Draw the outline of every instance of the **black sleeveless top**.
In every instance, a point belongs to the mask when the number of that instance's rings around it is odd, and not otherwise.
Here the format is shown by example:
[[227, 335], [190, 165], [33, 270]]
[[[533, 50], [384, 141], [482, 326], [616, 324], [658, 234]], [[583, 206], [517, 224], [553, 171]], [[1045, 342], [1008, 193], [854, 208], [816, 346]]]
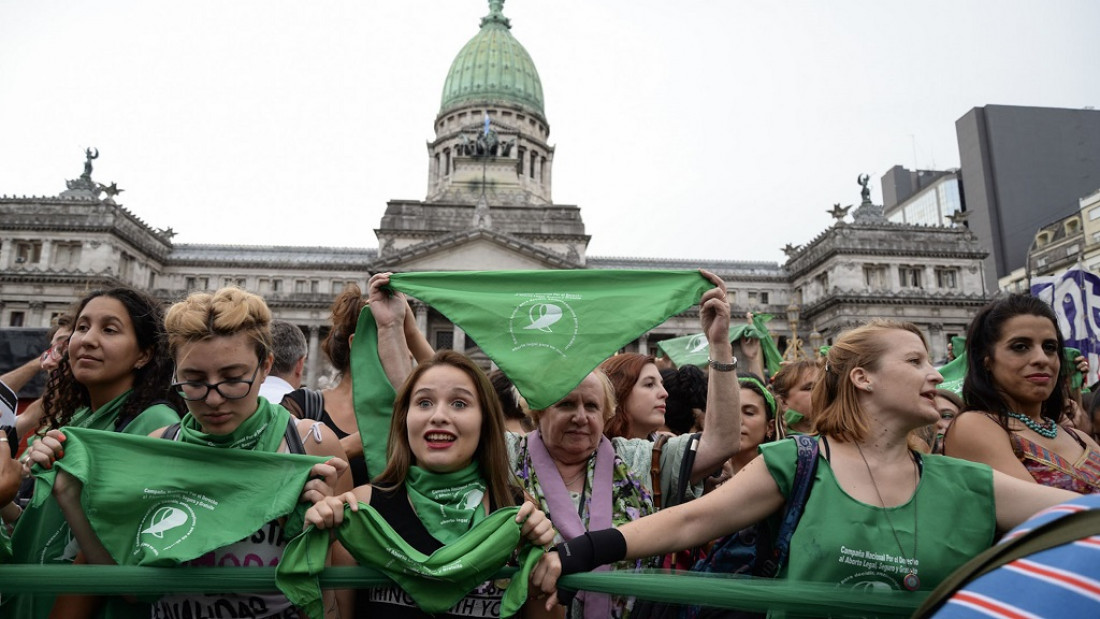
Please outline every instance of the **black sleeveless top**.
[[[397, 619], [438, 619], [495, 618], [500, 616], [501, 602], [506, 584], [487, 581], [472, 591], [445, 614], [430, 615], [420, 610], [409, 595], [396, 586], [356, 591], [356, 618], [383, 617]], [[408, 544], [421, 553], [430, 554], [445, 545], [430, 534], [411, 506], [404, 484], [388, 491], [373, 486], [370, 504]], [[513, 493], [518, 492], [518, 500], [523, 501], [522, 489], [514, 488]], [[490, 511], [496, 510], [496, 506], [490, 503]]]

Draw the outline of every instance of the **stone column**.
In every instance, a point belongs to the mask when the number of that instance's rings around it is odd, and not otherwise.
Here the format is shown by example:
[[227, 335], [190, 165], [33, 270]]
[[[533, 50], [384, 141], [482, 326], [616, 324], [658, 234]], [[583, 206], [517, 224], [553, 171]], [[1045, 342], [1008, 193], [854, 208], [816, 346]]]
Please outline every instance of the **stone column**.
[[466, 347], [466, 340], [465, 333], [458, 325], [453, 325], [453, 338], [452, 349], [458, 352], [464, 352]]
[[428, 333], [428, 317], [429, 311], [427, 306], [423, 304], [418, 303], [414, 305], [415, 319], [416, 325], [418, 330], [427, 337]]
[[307, 386], [311, 388], [316, 388], [318, 379], [317, 375], [319, 348], [319, 333], [320, 327], [316, 325], [310, 325], [308, 328], [308, 349], [307, 358], [306, 379], [303, 386]]
[[48, 268], [51, 263], [52, 257], [52, 247], [53, 243], [51, 239], [47, 239], [42, 241], [41, 253], [38, 265], [44, 270]]
[[637, 353], [645, 355], [648, 354], [648, 333], [641, 335], [638, 339]]
[[45, 303], [41, 301], [32, 301], [30, 304], [30, 310], [26, 326], [36, 327], [43, 326], [49, 326], [48, 321], [43, 325], [43, 312], [45, 307]]
[[11, 239], [6, 239], [0, 247], [0, 267], [7, 268], [13, 264], [12, 253], [12, 248], [14, 244]]
[[930, 355], [934, 364], [941, 359], [946, 358], [946, 343], [944, 340], [943, 323], [931, 323], [928, 328], [929, 334], [929, 339]]

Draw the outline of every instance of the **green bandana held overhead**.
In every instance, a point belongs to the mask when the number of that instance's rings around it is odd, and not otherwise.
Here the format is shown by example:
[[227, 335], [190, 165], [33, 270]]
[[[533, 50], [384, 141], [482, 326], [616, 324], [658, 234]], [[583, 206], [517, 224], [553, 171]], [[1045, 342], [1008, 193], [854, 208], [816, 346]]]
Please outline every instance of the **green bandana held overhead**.
[[385, 467], [388, 434], [394, 399], [396, 394], [385, 373], [378, 355], [378, 340], [377, 327], [369, 306], [365, 306], [360, 313], [351, 348], [351, 363], [353, 402], [358, 428], [365, 429], [360, 431], [368, 473], [372, 477], [381, 473]]
[[[768, 314], [754, 314], [751, 324], [732, 325], [729, 331], [729, 340], [734, 343], [743, 338], [759, 339], [764, 357], [764, 365], [769, 374], [773, 375], [779, 370], [782, 357], [765, 324], [774, 317]], [[657, 346], [678, 368], [689, 364], [704, 368], [709, 362], [709, 346], [705, 334], [700, 333], [661, 341]]]
[[[82, 504], [92, 526], [113, 558], [121, 565], [171, 566], [248, 537], [268, 521], [292, 513], [313, 465], [326, 460], [321, 457], [205, 447], [174, 441], [77, 428], [66, 429], [65, 455], [48, 470], [36, 469], [37, 484], [32, 505], [47, 500], [58, 470], [64, 470], [83, 482]], [[286, 424], [271, 432], [281, 436]], [[244, 477], [238, 471], [249, 471]]]
[[940, 368], [939, 371], [943, 377], [943, 381], [937, 388], [951, 391], [961, 396], [963, 383], [967, 372], [967, 356], [965, 344], [965, 338], [956, 336], [951, 338], [952, 349], [956, 358]]
[[[431, 614], [445, 612], [481, 583], [491, 578], [510, 558], [521, 539], [520, 524], [515, 522], [519, 507], [501, 508], [487, 516], [456, 540], [428, 555], [418, 552], [402, 539], [374, 508], [360, 502], [357, 513], [345, 508], [344, 522], [336, 531], [337, 538], [360, 564], [381, 570], [412, 598], [423, 611]], [[281, 591], [312, 619], [321, 619], [324, 613], [318, 576], [323, 570], [330, 543], [330, 531], [310, 528], [287, 545], [277, 569], [277, 583]], [[513, 576], [504, 596], [500, 616], [507, 617], [515, 614], [525, 602], [528, 592], [527, 577], [544, 550], [525, 543], [520, 553], [521, 569]]]
[[474, 462], [460, 470], [449, 473], [434, 473], [415, 466], [410, 467], [406, 481], [408, 495], [417, 514], [434, 537], [445, 544], [454, 541], [471, 528], [471, 525], [484, 519], [485, 515], [482, 506], [486, 486], [478, 471], [478, 464]]
[[481, 349], [507, 374], [533, 409], [544, 409], [562, 398], [602, 361], [650, 329], [697, 303], [703, 292], [714, 286], [697, 271], [560, 270], [556, 271], [430, 272], [393, 274], [390, 286], [429, 304], [469, 334]]

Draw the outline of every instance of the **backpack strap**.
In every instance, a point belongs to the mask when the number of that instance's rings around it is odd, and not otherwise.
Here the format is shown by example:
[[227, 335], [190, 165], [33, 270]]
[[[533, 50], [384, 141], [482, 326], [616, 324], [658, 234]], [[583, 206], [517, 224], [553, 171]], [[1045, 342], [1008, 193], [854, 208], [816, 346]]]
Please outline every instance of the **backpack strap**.
[[177, 423], [171, 425], [166, 427], [159, 438], [175, 441], [178, 440], [179, 432], [180, 434], [181, 424], [177, 422]]
[[797, 456], [795, 473], [791, 491], [787, 499], [787, 506], [770, 556], [760, 565], [758, 576], [775, 577], [789, 556], [791, 539], [807, 503], [816, 470], [818, 458], [818, 441], [816, 437], [798, 435], [791, 437], [797, 443]]
[[652, 498], [655, 509], [660, 509], [662, 506], [662, 493], [660, 485], [660, 456], [663, 448], [669, 437], [667, 434], [659, 433], [653, 443], [651, 458], [651, 465], [650, 470], [652, 489]]
[[681, 459], [678, 483], [671, 488], [673, 496], [667, 501], [665, 507], [669, 507], [680, 504], [685, 502], [687, 490], [691, 485], [691, 476], [700, 440], [701, 433], [694, 433], [685, 450]]
[[309, 419], [317, 421], [322, 421], [324, 414], [324, 402], [322, 392], [303, 387], [285, 395], [280, 404], [295, 416], [301, 419]]
[[285, 439], [287, 447], [287, 453], [298, 454], [307, 454], [305, 447], [297, 428], [298, 419], [291, 418], [287, 425], [285, 433]]

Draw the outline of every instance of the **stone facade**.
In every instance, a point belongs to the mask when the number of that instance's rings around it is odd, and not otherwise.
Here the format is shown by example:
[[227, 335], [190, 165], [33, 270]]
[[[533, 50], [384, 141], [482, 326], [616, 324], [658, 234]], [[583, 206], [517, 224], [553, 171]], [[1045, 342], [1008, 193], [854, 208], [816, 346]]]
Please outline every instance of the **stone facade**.
[[[82, 175], [57, 197], [0, 197], [0, 327], [44, 327], [90, 289], [123, 284], [145, 289], [169, 303], [191, 292], [235, 285], [264, 295], [276, 316], [298, 324], [308, 335], [310, 356], [306, 384], [323, 386], [327, 373], [318, 345], [327, 332], [330, 302], [350, 282], [364, 288], [370, 273], [387, 271], [530, 269], [708, 269], [726, 280], [736, 319], [748, 311], [775, 315], [771, 327], [782, 350], [789, 336], [788, 306], [801, 306], [801, 340], [806, 342], [811, 329], [828, 344], [843, 329], [879, 315], [917, 322], [930, 338], [934, 357], [942, 358], [948, 336], [959, 333], [984, 299], [981, 262], [985, 255], [965, 228], [892, 224], [866, 198], [849, 223], [840, 221], [801, 248], [789, 247], [787, 264], [762, 261], [689, 261], [669, 259], [587, 257], [589, 239], [578, 206], [552, 203], [551, 174], [554, 153], [542, 108], [541, 85], [529, 57], [507, 31], [508, 21], [492, 3], [490, 15], [453, 63], [435, 125], [436, 138], [428, 143], [428, 190], [424, 200], [391, 200], [376, 231], [379, 249], [175, 244], [171, 229], [155, 230], [113, 200], [119, 190], [94, 183], [91, 148]], [[417, 324], [435, 347], [462, 349], [489, 363], [459, 329], [426, 305], [414, 302]], [[697, 309], [691, 309], [642, 336], [627, 348], [653, 354], [660, 340], [699, 331]], [[495, 65], [478, 54], [496, 53], [502, 42], [520, 62]], [[482, 80], [470, 69], [493, 65], [498, 73]], [[488, 36], [498, 47], [479, 44]]]

